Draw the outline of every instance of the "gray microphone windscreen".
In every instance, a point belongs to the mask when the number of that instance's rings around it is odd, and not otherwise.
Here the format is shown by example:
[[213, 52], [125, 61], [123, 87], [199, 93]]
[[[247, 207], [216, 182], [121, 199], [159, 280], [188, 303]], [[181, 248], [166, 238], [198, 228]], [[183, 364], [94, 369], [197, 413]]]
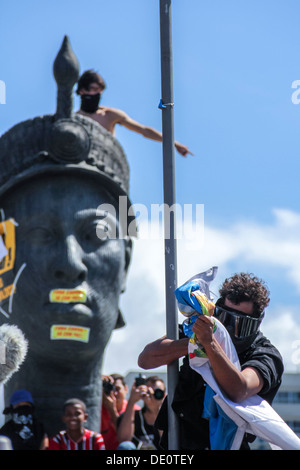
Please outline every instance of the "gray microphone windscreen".
[[15, 325], [3, 324], [0, 328], [0, 384], [6, 383], [10, 378], [19, 368], [26, 356], [28, 348], [28, 343], [22, 331]]

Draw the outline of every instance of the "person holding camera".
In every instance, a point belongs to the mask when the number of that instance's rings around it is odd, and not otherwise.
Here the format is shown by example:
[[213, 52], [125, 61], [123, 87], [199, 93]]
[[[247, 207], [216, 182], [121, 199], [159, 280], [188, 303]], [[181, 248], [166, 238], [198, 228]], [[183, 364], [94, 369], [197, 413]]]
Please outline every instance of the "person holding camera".
[[[116, 429], [117, 420], [120, 415], [125, 412], [127, 405], [126, 395], [128, 391], [128, 387], [123, 376], [119, 374], [113, 374], [109, 376], [102, 376], [103, 391], [102, 396], [101, 428], [101, 433], [105, 443], [106, 450], [117, 450], [119, 443], [117, 436]], [[135, 405], [135, 409], [140, 409], [139, 405]]]
[[[117, 436], [120, 443], [131, 442], [135, 444], [137, 450], [154, 450], [159, 448], [160, 433], [154, 424], [159, 411], [166, 394], [165, 384], [161, 378], [157, 376], [152, 376], [141, 380], [141, 377], [138, 377], [132, 387], [125, 412], [120, 415], [117, 421]], [[134, 409], [136, 404], [141, 398], [144, 402], [144, 407], [139, 410]]]

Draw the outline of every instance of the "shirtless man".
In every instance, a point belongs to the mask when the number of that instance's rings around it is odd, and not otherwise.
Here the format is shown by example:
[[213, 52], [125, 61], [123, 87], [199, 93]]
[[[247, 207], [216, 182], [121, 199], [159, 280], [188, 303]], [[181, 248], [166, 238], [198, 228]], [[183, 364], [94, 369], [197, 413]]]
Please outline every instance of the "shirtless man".
[[[103, 106], [99, 106], [101, 96], [106, 86], [104, 81], [100, 75], [92, 70], [88, 70], [79, 78], [78, 85], [76, 92], [81, 98], [81, 106], [78, 113], [89, 117], [95, 120], [107, 130], [114, 135], [115, 131], [115, 125], [119, 124], [142, 135], [147, 138], [157, 141], [162, 142], [162, 134], [158, 131], [152, 128], [139, 123], [131, 118], [123, 111], [115, 108], [111, 108]], [[187, 154], [192, 154], [187, 147], [175, 141], [175, 146], [178, 152], [183, 156], [187, 156]]]

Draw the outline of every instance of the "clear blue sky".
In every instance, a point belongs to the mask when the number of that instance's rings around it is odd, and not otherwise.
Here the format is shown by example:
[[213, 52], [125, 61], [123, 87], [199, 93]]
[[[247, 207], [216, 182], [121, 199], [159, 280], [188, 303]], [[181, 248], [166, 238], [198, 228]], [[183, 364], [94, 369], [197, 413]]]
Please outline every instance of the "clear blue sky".
[[[300, 5], [296, 0], [255, 0], [244, 2], [237, 0], [172, 0], [174, 102], [175, 138], [189, 147], [195, 155], [186, 159], [176, 154], [176, 191], [178, 204], [204, 204], [205, 215], [206, 245], [195, 265], [195, 271], [208, 268], [205, 262], [220, 265], [220, 275], [229, 275], [236, 270], [253, 271], [268, 281], [272, 296], [270, 311], [280, 330], [280, 316], [288, 311], [286, 322], [292, 322], [287, 332], [288, 341], [300, 339], [299, 319], [300, 281], [300, 243], [298, 237], [300, 225], [299, 192], [299, 141], [300, 105], [292, 104], [292, 82], [300, 79], [299, 41], [300, 37], [299, 21]], [[6, 83], [6, 105], [0, 105], [0, 134], [22, 120], [55, 112], [56, 88], [51, 66], [66, 33], [69, 37], [83, 71], [92, 67], [102, 74], [107, 83], [102, 104], [121, 108], [136, 120], [161, 130], [161, 111], [157, 108], [161, 97], [159, 0], [91, 0], [87, 3], [76, 0], [11, 0], [0, 7], [0, 42], [1, 46], [0, 79]], [[131, 170], [131, 198], [134, 203], [163, 203], [162, 172], [162, 149], [159, 143], [149, 141], [127, 129], [118, 128], [116, 135], [127, 154]], [[179, 278], [183, 271], [191, 277], [194, 273], [178, 264]], [[278, 328], [269, 323], [269, 330], [274, 336]], [[290, 354], [286, 345], [287, 362]], [[75, 109], [79, 101], [75, 96]]]

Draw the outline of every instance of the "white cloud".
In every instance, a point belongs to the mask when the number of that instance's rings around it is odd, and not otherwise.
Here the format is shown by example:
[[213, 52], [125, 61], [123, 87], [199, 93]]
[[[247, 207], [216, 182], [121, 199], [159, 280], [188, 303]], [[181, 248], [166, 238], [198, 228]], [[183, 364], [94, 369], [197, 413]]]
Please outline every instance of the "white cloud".
[[300, 365], [300, 325], [297, 319], [300, 316], [296, 308], [283, 306], [281, 307], [277, 306], [269, 315], [264, 321], [262, 329], [265, 335], [277, 348], [280, 352], [283, 358], [285, 370], [291, 372], [299, 371]]
[[[179, 285], [197, 273], [214, 266], [219, 266], [218, 276], [212, 285], [212, 291], [216, 293], [223, 279], [235, 271], [248, 271], [248, 266], [255, 264], [263, 267], [265, 271], [270, 269], [272, 273], [277, 272], [282, 284], [293, 284], [296, 292], [300, 293], [300, 214], [289, 210], [277, 209], [273, 211], [274, 223], [260, 224], [254, 221], [244, 220], [233, 224], [228, 228], [205, 226], [204, 238], [184, 239], [177, 240], [177, 276]], [[145, 345], [165, 333], [165, 289], [164, 266], [164, 244], [162, 239], [144, 239], [135, 240], [133, 257], [128, 278], [128, 287], [121, 300], [121, 306], [127, 325], [124, 329], [114, 332], [107, 350], [104, 365], [105, 372], [124, 372], [137, 368], [137, 357]], [[279, 316], [275, 304], [268, 308], [268, 315], [264, 322], [266, 334], [270, 333], [276, 345], [281, 351], [288, 366], [292, 366], [291, 357], [291, 338], [295, 341], [300, 339], [300, 329], [297, 325], [297, 309], [291, 305], [289, 310], [285, 309], [283, 315]]]

